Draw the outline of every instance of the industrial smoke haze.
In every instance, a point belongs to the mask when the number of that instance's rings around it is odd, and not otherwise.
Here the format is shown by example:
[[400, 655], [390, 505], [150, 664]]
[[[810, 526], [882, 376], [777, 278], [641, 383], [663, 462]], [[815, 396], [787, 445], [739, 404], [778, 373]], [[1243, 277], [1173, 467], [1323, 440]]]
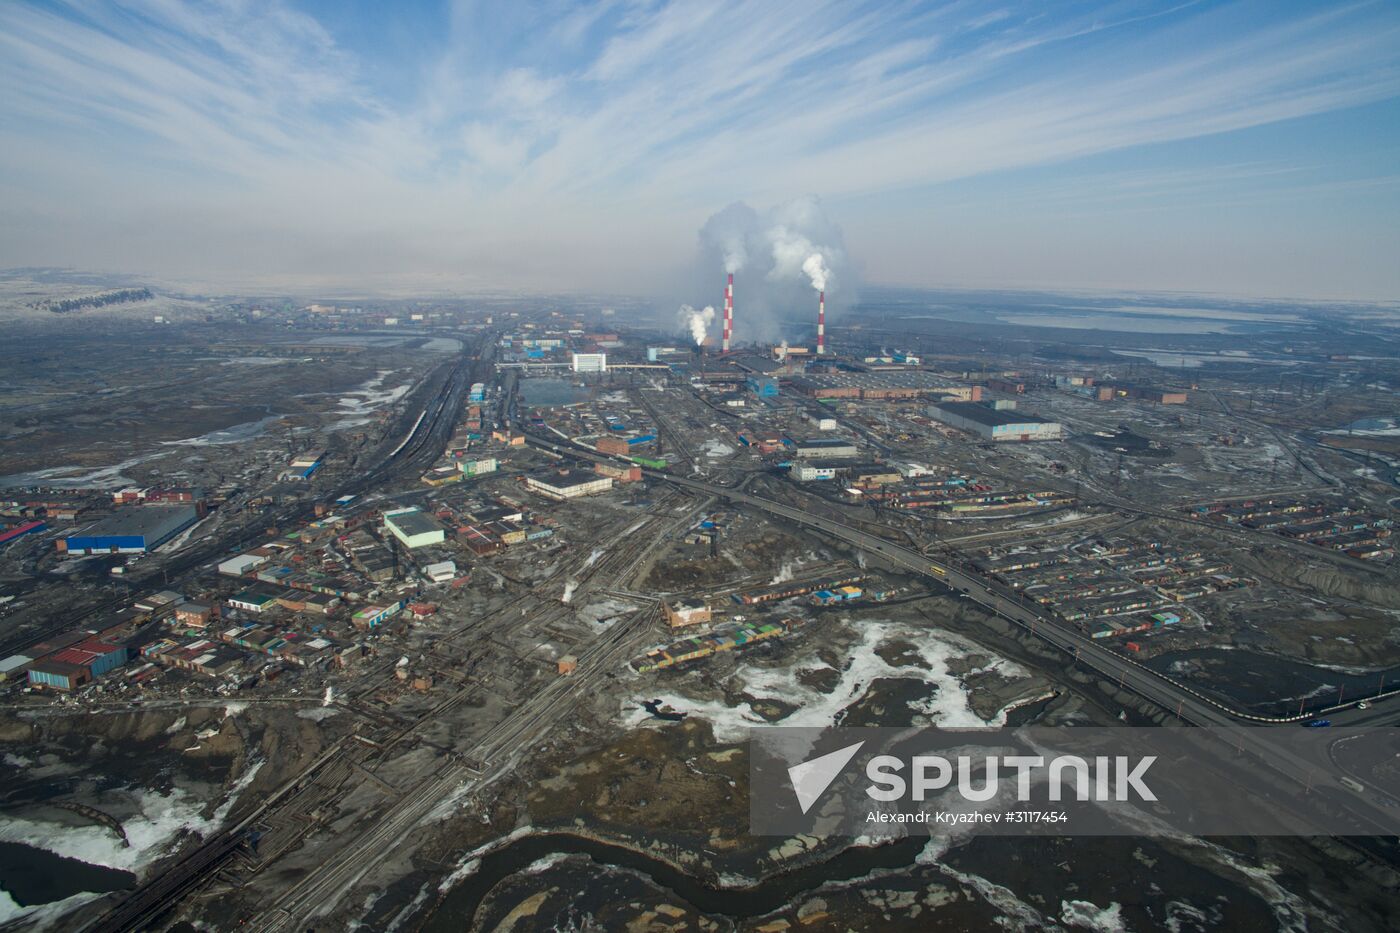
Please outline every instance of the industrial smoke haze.
[[698, 310], [687, 304], [681, 306], [678, 314], [682, 326], [689, 334], [695, 345], [703, 345], [707, 337], [709, 325], [714, 321], [715, 311], [712, 306], [707, 306], [702, 309]]
[[854, 276], [840, 228], [828, 216], [818, 198], [805, 196], [761, 212], [742, 202], [733, 203], [711, 217], [700, 230], [700, 280], [722, 295], [726, 273], [734, 273], [734, 341], [738, 343], [785, 341], [811, 344], [815, 313], [812, 291], [828, 291], [828, 313], [834, 316], [854, 303]]

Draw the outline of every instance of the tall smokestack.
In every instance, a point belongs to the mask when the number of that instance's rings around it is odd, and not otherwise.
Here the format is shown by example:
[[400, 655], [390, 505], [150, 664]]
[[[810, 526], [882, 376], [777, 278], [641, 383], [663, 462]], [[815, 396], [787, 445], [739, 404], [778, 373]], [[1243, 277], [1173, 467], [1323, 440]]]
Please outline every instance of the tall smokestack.
[[817, 336], [816, 351], [817, 355], [825, 355], [825, 321], [824, 298], [824, 290], [819, 293], [819, 306], [817, 328]]
[[730, 341], [732, 330], [733, 302], [733, 274], [729, 273], [727, 278], [722, 335], [722, 353], [727, 354], [730, 350]]

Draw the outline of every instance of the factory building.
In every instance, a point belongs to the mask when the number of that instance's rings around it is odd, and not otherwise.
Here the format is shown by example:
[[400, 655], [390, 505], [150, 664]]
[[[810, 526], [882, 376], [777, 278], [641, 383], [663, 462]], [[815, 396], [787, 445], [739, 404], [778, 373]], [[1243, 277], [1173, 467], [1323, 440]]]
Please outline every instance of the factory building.
[[145, 488], [135, 487], [128, 487], [113, 493], [113, 502], [117, 505], [125, 505], [137, 503], [198, 503], [203, 497], [201, 490], [193, 487], [176, 487], [172, 488], [150, 487]]
[[174, 615], [177, 623], [188, 628], [206, 628], [211, 622], [214, 617], [214, 607], [203, 603], [187, 602], [177, 607]]
[[31, 533], [41, 532], [47, 527], [44, 521], [33, 520], [19, 524], [0, 533], [0, 544], [4, 544]]
[[603, 373], [607, 371], [606, 353], [573, 353], [571, 357], [571, 370], [579, 373]]
[[664, 608], [667, 621], [673, 629], [710, 622], [712, 618], [712, 611], [703, 600], [686, 598], [682, 598], [666, 604]]
[[476, 476], [496, 472], [500, 465], [496, 458], [477, 458], [458, 461], [457, 468], [464, 476]]
[[378, 627], [394, 617], [404, 608], [405, 602], [401, 600], [387, 606], [370, 605], [362, 608], [353, 614], [351, 622], [355, 627], [363, 630]]
[[793, 439], [793, 445], [795, 456], [801, 459], [833, 458], [856, 457], [859, 453], [858, 449], [854, 443], [848, 440], [839, 438], [817, 438], [813, 439]]
[[637, 453], [643, 446], [654, 442], [657, 438], [652, 434], [647, 434], [628, 437], [605, 436], [599, 438], [595, 444], [596, 449], [601, 453], [605, 453], [610, 455], [627, 457]]
[[641, 469], [637, 466], [625, 467], [604, 463], [596, 463], [593, 470], [600, 475], [611, 477], [621, 483], [639, 482], [642, 478]]
[[779, 393], [779, 385], [777, 380], [771, 377], [754, 375], [749, 377], [746, 381], [748, 389], [755, 395], [759, 397], [777, 397]]
[[246, 553], [220, 562], [217, 566], [218, 572], [229, 576], [241, 576], [248, 573], [267, 562], [268, 557], [254, 553]]
[[454, 561], [442, 561], [427, 565], [423, 570], [425, 576], [434, 582], [445, 582], [455, 579], [457, 574], [457, 568]]
[[614, 456], [627, 456], [631, 450], [625, 439], [611, 436], [604, 436], [598, 438], [594, 445], [598, 452]]
[[838, 470], [835, 466], [821, 466], [803, 463], [796, 463], [791, 470], [791, 475], [798, 481], [804, 482], [826, 480], [831, 480], [836, 477]]
[[122, 646], [109, 644], [92, 638], [61, 650], [29, 667], [28, 676], [30, 684], [66, 691], [71, 691], [124, 664], [127, 659], [126, 649]]
[[569, 470], [541, 472], [525, 476], [524, 481], [528, 489], [555, 500], [562, 500], [597, 494], [611, 489], [613, 484], [612, 477], [576, 470]]
[[71, 553], [93, 554], [100, 553], [142, 553], [158, 547], [198, 521], [198, 511], [195, 506], [182, 505], [178, 506], [142, 506], [121, 510], [84, 529], [82, 533], [59, 540], [59, 550]]
[[27, 676], [27, 666], [33, 662], [33, 658], [26, 655], [16, 654], [0, 660], [0, 684], [13, 677]]
[[1185, 404], [1189, 398], [1185, 391], [1158, 388], [1149, 386], [1142, 386], [1117, 384], [1112, 387], [1115, 397], [1149, 401], [1165, 405], [1174, 404]]
[[445, 542], [445, 532], [441, 525], [431, 516], [416, 507], [411, 507], [384, 512], [384, 527], [410, 549]]
[[798, 394], [820, 399], [855, 398], [874, 400], [926, 397], [946, 397], [974, 401], [981, 400], [982, 387], [959, 384], [930, 373], [915, 371], [874, 371], [854, 373], [849, 372], [807, 373], [789, 379], [789, 385]]
[[308, 480], [321, 467], [325, 452], [321, 449], [314, 449], [293, 457], [291, 461], [289, 467], [283, 474], [284, 478], [291, 480]]
[[71, 691], [91, 681], [91, 677], [82, 666], [50, 659], [39, 662], [28, 669], [28, 682], [33, 686], [46, 687], [62, 691]]
[[927, 414], [941, 422], [992, 441], [1060, 440], [1063, 436], [1063, 426], [1028, 413], [1011, 410], [996, 410], [980, 403], [966, 402], [950, 402], [930, 407]]
[[232, 607], [247, 612], [258, 614], [276, 606], [277, 600], [273, 594], [254, 590], [245, 590], [228, 598], [227, 602]]

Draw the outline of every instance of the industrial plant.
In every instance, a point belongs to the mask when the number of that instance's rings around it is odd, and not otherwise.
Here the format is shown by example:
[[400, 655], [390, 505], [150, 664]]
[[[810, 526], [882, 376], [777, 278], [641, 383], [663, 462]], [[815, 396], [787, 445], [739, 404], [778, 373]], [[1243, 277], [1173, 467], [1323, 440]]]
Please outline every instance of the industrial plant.
[[1400, 928], [1400, 106], [1400, 4], [1141, 1], [1107, 4], [319, 3], [315, 2], [0, 2], [0, 334], [0, 933], [792, 933], [1020, 931], [1115, 933], [1389, 933]]

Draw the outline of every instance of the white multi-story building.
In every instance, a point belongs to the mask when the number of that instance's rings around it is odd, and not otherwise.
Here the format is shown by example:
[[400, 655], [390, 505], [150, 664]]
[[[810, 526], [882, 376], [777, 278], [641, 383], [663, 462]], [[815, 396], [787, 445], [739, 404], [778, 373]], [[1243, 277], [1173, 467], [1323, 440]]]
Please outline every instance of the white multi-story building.
[[836, 475], [836, 468], [827, 466], [820, 466], [798, 463], [791, 468], [794, 479], [803, 482], [834, 479]]
[[574, 372], [585, 373], [602, 373], [607, 371], [606, 353], [573, 353], [571, 367]]
[[476, 476], [496, 472], [499, 466], [498, 459], [491, 457], [484, 458], [466, 459], [458, 461], [457, 466], [459, 471], [466, 476]]

